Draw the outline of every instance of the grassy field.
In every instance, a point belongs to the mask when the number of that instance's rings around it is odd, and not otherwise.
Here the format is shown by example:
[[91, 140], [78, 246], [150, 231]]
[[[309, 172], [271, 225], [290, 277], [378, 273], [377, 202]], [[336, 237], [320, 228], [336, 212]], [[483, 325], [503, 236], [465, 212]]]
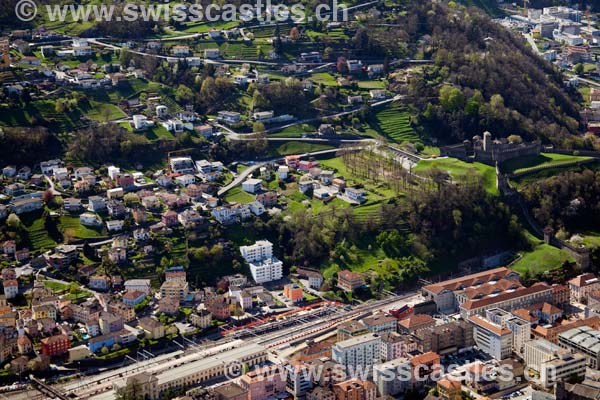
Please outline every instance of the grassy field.
[[241, 187], [235, 187], [226, 193], [225, 200], [230, 203], [249, 203], [254, 201], [255, 197], [251, 194], [243, 191]]
[[332, 277], [334, 273], [338, 272], [343, 269], [347, 269], [358, 272], [377, 275], [383, 280], [385, 288], [389, 290], [393, 289], [389, 282], [391, 281], [401, 273], [402, 269], [397, 261], [387, 257], [382, 249], [377, 246], [373, 238], [363, 238], [356, 246], [352, 246], [349, 250], [343, 253], [343, 260], [339, 260], [335, 263], [327, 263], [320, 268], [324, 278], [328, 279]]
[[291, 126], [284, 129], [278, 132], [268, 135], [274, 137], [300, 137], [305, 134], [314, 134], [317, 130], [317, 126], [313, 124], [304, 123], [306, 124], [300, 124]]
[[362, 89], [366, 90], [379, 89], [385, 89], [385, 85], [383, 81], [377, 80], [366, 80], [364, 81], [358, 81], [357, 83], [359, 88]]
[[511, 265], [511, 268], [521, 273], [529, 270], [532, 275], [545, 271], [560, 268], [565, 261], [573, 262], [574, 260], [569, 254], [564, 251], [543, 243], [537, 245], [533, 251], [529, 252], [520, 253], [521, 258]]
[[286, 155], [297, 154], [301, 154], [311, 152], [315, 152], [325, 150], [333, 149], [334, 147], [330, 145], [326, 144], [318, 143], [312, 143], [291, 141], [281, 144], [274, 142], [269, 143], [269, 154], [274, 157]]
[[75, 216], [65, 216], [60, 216], [59, 228], [66, 236], [70, 236], [74, 238], [81, 239], [86, 239], [103, 237], [102, 231], [99, 229], [94, 229], [84, 226], [80, 224], [79, 217]]
[[167, 129], [160, 125], [153, 127], [146, 130], [145, 133], [146, 138], [152, 141], [163, 139], [167, 140], [171, 140], [175, 139], [175, 138], [172, 133], [167, 130]]
[[315, 84], [322, 84], [328, 86], [337, 86], [337, 82], [335, 77], [328, 73], [324, 72], [322, 73], [318, 73], [314, 74], [311, 76], [311, 80], [315, 82]]
[[456, 179], [460, 177], [467, 177], [471, 175], [477, 175], [481, 177], [484, 186], [489, 193], [497, 194], [495, 170], [493, 167], [480, 163], [467, 163], [457, 159], [445, 158], [446, 159], [427, 160], [419, 161], [413, 172], [422, 174], [431, 169], [436, 168], [448, 172], [453, 179]]
[[389, 106], [376, 113], [371, 123], [371, 127], [381, 135], [396, 143], [409, 142], [415, 143], [421, 141], [415, 130], [411, 126], [409, 121], [410, 115], [409, 111], [403, 108], [396, 106]]
[[165, 38], [174, 37], [186, 34], [199, 33], [206, 33], [212, 28], [223, 30], [234, 28], [239, 24], [235, 21], [225, 21], [207, 22], [203, 21], [199, 22], [192, 22], [192, 21], [184, 24], [181, 30], [174, 31], [168, 31], [163, 37]]
[[96, 102], [97, 101], [91, 101], [91, 107], [84, 112], [89, 118], [99, 122], [105, 122], [118, 119], [125, 118], [127, 115], [120, 109], [113, 104]]
[[557, 167], [567, 164], [591, 159], [591, 157], [586, 157], [567, 155], [548, 153], [544, 153], [537, 156], [533, 156], [521, 157], [507, 161], [501, 164], [501, 167], [504, 172], [511, 173], [521, 173], [534, 168], [554, 166]]
[[79, 284], [75, 282], [69, 284], [65, 284], [60, 282], [52, 281], [44, 281], [44, 286], [51, 290], [56, 294], [66, 294], [66, 298], [73, 300], [81, 299], [86, 298], [91, 296], [91, 293], [85, 290], [83, 290]]

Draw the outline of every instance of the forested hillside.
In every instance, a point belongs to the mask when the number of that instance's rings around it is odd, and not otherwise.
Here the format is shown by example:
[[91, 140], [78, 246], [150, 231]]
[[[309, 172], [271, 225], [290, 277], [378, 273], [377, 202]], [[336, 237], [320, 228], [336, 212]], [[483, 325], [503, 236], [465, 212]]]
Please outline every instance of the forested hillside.
[[398, 88], [406, 90], [409, 101], [417, 106], [421, 122], [436, 136], [444, 142], [455, 142], [489, 130], [496, 136], [519, 134], [528, 139], [539, 138], [563, 147], [579, 145], [573, 136], [580, 128], [578, 109], [575, 101], [567, 94], [563, 84], [563, 77], [550, 65], [534, 54], [523, 40], [491, 20], [485, 13], [475, 8], [466, 8], [453, 3], [415, 2], [409, 4], [405, 13], [397, 13], [389, 23], [394, 27], [367, 25], [364, 32], [359, 32], [361, 41], [355, 40], [355, 45], [367, 46], [370, 51], [377, 51], [390, 57], [418, 57], [435, 60], [434, 65], [408, 76], [404, 75], [395, 82]]

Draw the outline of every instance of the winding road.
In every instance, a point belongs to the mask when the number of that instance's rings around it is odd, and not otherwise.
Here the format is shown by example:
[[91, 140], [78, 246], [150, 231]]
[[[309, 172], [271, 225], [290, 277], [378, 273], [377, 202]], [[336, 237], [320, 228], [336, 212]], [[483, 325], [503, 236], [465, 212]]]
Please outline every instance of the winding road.
[[[257, 162], [243, 171], [231, 182], [227, 185], [221, 188], [218, 192], [218, 197], [223, 195], [233, 188], [239, 185], [249, 176], [255, 171], [261, 167], [273, 161], [279, 160], [283, 157], [281, 156], [259, 162]], [[302, 157], [306, 157], [322, 155], [329, 154], [334, 154], [340, 150], [339, 148], [334, 148], [336, 149], [331, 149], [312, 152], [301, 154], [298, 156]], [[372, 139], [365, 139], [360, 142], [372, 142]]]

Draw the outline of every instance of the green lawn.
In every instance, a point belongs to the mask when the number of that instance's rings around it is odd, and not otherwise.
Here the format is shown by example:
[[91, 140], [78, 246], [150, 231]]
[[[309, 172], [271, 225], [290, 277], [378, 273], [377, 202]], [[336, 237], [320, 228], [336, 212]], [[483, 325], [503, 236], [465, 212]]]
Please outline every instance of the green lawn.
[[358, 244], [342, 251], [343, 259], [339, 259], [334, 263], [327, 263], [321, 267], [321, 271], [325, 279], [331, 278], [333, 274], [343, 269], [348, 269], [357, 272], [369, 274], [376, 274], [382, 279], [385, 284], [385, 288], [389, 290], [394, 288], [389, 284], [395, 277], [401, 274], [402, 268], [396, 260], [387, 257], [384, 251], [374, 243], [373, 238], [362, 238]]
[[337, 86], [337, 81], [335, 77], [328, 73], [324, 72], [322, 73], [316, 73], [311, 76], [311, 80], [313, 81], [317, 84], [322, 84], [326, 86]]
[[166, 128], [161, 125], [159, 125], [148, 129], [144, 132], [147, 139], [153, 141], [162, 139], [167, 140], [171, 140], [175, 139], [175, 138], [172, 133], [167, 130]]
[[443, 159], [423, 160], [418, 162], [417, 166], [415, 167], [414, 172], [422, 175], [427, 171], [436, 168], [448, 172], [453, 179], [457, 179], [460, 177], [468, 177], [471, 175], [475, 174], [481, 177], [484, 186], [489, 193], [497, 194], [495, 168], [485, 164], [475, 162], [471, 163], [464, 162], [460, 160], [451, 158], [445, 158]]
[[25, 126], [32, 125], [34, 118], [46, 120], [51, 128], [56, 131], [72, 131], [82, 127], [81, 117], [86, 116], [93, 120], [101, 122], [122, 118], [126, 116], [124, 112], [114, 105], [110, 103], [111, 99], [107, 97], [104, 99], [91, 100], [78, 105], [78, 107], [69, 112], [59, 113], [55, 111], [56, 106], [54, 100], [37, 100], [20, 109], [4, 109], [0, 108], [0, 125], [13, 126]]
[[308, 124], [299, 124], [288, 127], [278, 132], [268, 135], [274, 137], [300, 137], [306, 134], [314, 134], [317, 130], [316, 125], [312, 124]]
[[109, 103], [103, 103], [95, 101], [91, 101], [91, 107], [86, 112], [86, 116], [96, 121], [103, 122], [125, 118], [126, 114], [120, 109], [114, 105]]
[[520, 253], [521, 258], [511, 265], [511, 268], [517, 271], [521, 274], [528, 270], [533, 275], [544, 271], [553, 270], [561, 267], [565, 260], [572, 262], [575, 260], [566, 252], [558, 249], [552, 246], [543, 243], [536, 246], [532, 252], [528, 252]]
[[378, 89], [385, 89], [385, 85], [383, 81], [377, 80], [368, 80], [364, 81], [357, 81], [358, 87], [361, 89], [367, 90]]
[[496, 0], [460, 0], [460, 3], [470, 7], [477, 7], [483, 10], [491, 16], [494, 17], [500, 17], [505, 13], [500, 9]]
[[228, 191], [225, 197], [225, 200], [230, 203], [249, 203], [255, 201], [255, 196], [242, 190], [242, 187], [235, 187]]
[[534, 168], [553, 166], [559, 167], [563, 165], [591, 159], [591, 157], [586, 157], [548, 153], [544, 153], [537, 156], [529, 156], [516, 158], [503, 163], [501, 165], [502, 171], [510, 173], [520, 173], [525, 172]]
[[101, 229], [94, 229], [81, 225], [80, 222], [79, 217], [75, 216], [65, 216], [60, 216], [59, 228], [63, 234], [66, 234], [78, 239], [86, 239], [103, 237]]
[[286, 155], [297, 154], [301, 154], [311, 152], [315, 152], [325, 150], [333, 149], [334, 147], [330, 145], [326, 144], [318, 143], [312, 143], [291, 141], [283, 144], [280, 144], [276, 142], [269, 142], [269, 154], [274, 157]]
[[91, 293], [85, 290], [83, 290], [79, 284], [75, 282], [69, 284], [65, 284], [60, 282], [52, 281], [44, 281], [44, 286], [50, 289], [56, 294], [65, 294], [68, 299], [75, 300], [91, 296]]

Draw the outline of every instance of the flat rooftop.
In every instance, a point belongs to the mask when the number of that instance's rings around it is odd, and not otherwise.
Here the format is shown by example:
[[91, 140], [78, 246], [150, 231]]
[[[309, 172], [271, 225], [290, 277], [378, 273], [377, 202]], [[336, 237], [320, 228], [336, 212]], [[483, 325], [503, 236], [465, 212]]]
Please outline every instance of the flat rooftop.
[[209, 369], [220, 366], [225, 366], [239, 360], [265, 351], [264, 347], [254, 343], [248, 343], [240, 347], [220, 353], [167, 370], [157, 375], [159, 387], [177, 379], [184, 378], [200, 371]]
[[379, 335], [371, 333], [355, 336], [346, 340], [336, 343], [335, 347], [340, 348], [346, 348], [361, 344], [367, 342], [374, 340], [380, 339]]

